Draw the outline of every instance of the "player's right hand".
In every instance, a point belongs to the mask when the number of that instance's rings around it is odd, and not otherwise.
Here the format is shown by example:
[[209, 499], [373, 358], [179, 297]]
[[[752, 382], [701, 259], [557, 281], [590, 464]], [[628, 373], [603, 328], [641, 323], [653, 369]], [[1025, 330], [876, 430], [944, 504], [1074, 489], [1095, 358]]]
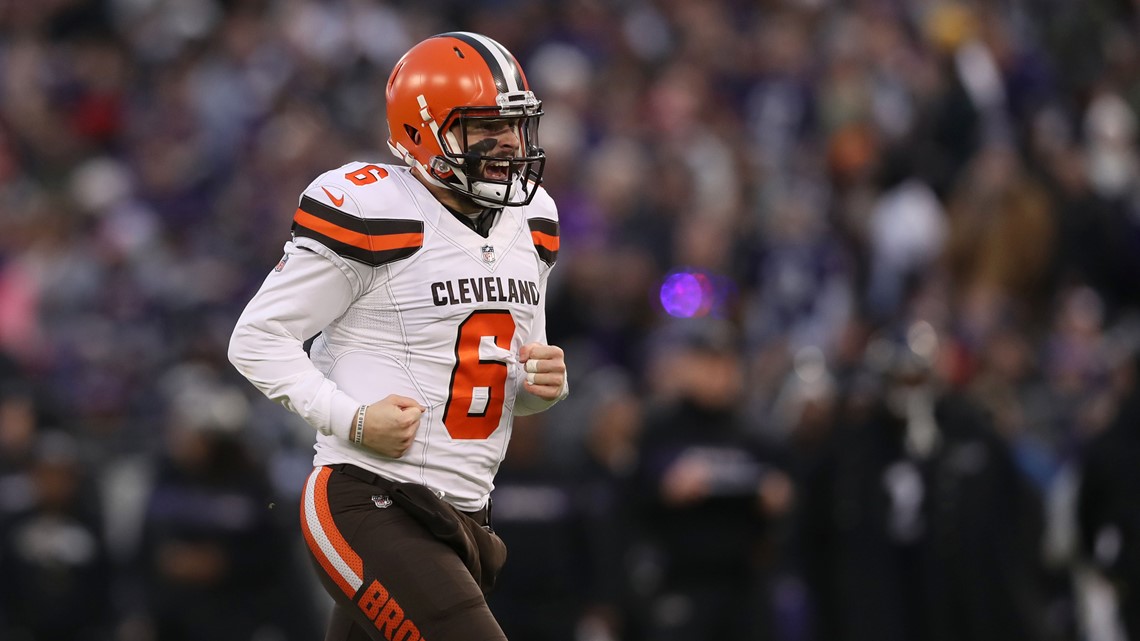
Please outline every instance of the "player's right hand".
[[370, 405], [365, 414], [363, 445], [386, 457], [399, 458], [409, 449], [413, 442], [420, 423], [420, 418], [426, 409], [417, 400], [397, 395], [390, 395]]

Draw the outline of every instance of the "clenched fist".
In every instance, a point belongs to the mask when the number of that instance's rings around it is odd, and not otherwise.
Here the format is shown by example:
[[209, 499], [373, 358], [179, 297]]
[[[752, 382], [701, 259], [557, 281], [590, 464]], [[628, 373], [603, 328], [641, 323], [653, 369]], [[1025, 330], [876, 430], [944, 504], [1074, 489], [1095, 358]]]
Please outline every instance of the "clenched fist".
[[386, 457], [399, 458], [410, 448], [420, 424], [420, 418], [426, 409], [417, 400], [397, 395], [390, 395], [370, 405], [366, 411], [362, 444], [366, 447]]
[[563, 395], [565, 390], [566, 374], [566, 367], [563, 350], [556, 346], [537, 343], [530, 343], [521, 347], [519, 355], [519, 360], [524, 366], [526, 373], [525, 390], [544, 400], [559, 400]]

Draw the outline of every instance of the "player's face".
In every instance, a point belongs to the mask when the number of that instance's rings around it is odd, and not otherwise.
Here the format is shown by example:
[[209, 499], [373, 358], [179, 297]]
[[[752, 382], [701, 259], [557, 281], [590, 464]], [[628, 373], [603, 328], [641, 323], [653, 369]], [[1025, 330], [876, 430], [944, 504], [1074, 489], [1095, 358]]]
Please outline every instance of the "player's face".
[[[466, 147], [470, 155], [500, 158], [512, 158], [521, 156], [522, 139], [521, 118], [479, 118], [470, 120], [465, 124]], [[482, 161], [470, 174], [487, 180], [504, 181], [510, 179], [508, 163], [500, 163], [493, 161]]]

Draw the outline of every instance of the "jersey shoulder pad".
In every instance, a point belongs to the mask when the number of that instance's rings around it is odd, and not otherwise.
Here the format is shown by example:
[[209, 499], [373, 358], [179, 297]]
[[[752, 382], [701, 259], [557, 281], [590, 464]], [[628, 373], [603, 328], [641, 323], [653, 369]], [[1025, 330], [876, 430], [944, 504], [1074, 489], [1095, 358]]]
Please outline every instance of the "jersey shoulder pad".
[[[398, 180], [390, 174], [400, 168], [383, 165], [353, 162], [321, 175], [303, 192], [293, 219], [293, 236], [310, 238], [319, 242], [338, 254], [371, 266], [378, 266], [408, 257], [416, 253], [423, 245], [424, 224], [422, 220], [408, 217], [408, 212], [415, 212], [416, 208], [400, 205], [407, 197]], [[393, 212], [400, 212], [402, 217], [393, 216]]]
[[552, 267], [556, 261], [559, 248], [559, 226], [557, 210], [554, 202], [545, 189], [539, 188], [533, 201], [525, 209], [527, 222], [531, 235], [532, 240], [540, 258]]

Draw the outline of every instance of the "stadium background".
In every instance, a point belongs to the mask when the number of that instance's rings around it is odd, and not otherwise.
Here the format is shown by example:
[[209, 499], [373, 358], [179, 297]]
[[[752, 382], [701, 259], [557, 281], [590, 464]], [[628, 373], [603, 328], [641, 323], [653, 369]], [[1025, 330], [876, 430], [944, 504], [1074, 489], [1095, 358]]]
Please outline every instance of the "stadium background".
[[[546, 186], [560, 205], [563, 247], [548, 297], [550, 340], [566, 347], [573, 397], [545, 415], [520, 421], [496, 496], [496, 518], [512, 554], [493, 605], [513, 640], [722, 638], [834, 641], [845, 639], [1123, 639], [1122, 621], [1136, 616], [1140, 513], [1135, 472], [1140, 285], [1140, 177], [1135, 125], [1140, 98], [1140, 7], [1125, 0], [1012, 0], [993, 2], [778, 0], [406, 0], [0, 0], [0, 639], [317, 639], [328, 607], [302, 557], [294, 507], [311, 456], [311, 429], [255, 393], [224, 360], [230, 329], [248, 297], [279, 258], [299, 192], [316, 174], [354, 158], [387, 163], [382, 84], [398, 56], [421, 37], [458, 28], [486, 33], [516, 53], [545, 106]], [[754, 456], [745, 466], [695, 464], [669, 477], [646, 466], [666, 446], [697, 453], [725, 429]], [[942, 408], [933, 447], [922, 445], [923, 408], [891, 403], [908, 384]], [[720, 408], [700, 421], [675, 409], [682, 397]], [[884, 427], [875, 407], [895, 407], [907, 437]], [[739, 614], [749, 634], [718, 629]], [[878, 517], [851, 516], [872, 504]]]

